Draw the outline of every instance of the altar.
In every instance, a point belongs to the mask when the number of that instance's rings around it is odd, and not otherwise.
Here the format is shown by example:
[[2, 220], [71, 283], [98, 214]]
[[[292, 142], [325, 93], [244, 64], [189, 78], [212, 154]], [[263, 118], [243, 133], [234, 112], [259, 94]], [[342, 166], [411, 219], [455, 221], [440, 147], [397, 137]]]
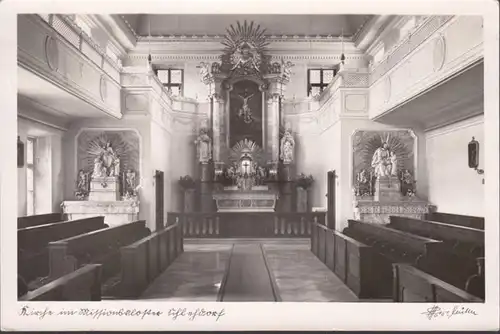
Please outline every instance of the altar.
[[137, 173], [133, 168], [137, 153], [124, 143], [133, 141], [124, 131], [84, 131], [80, 139], [82, 148], [80, 160], [82, 164], [77, 176], [75, 196], [77, 200], [64, 201], [61, 205], [63, 212], [71, 220], [100, 216], [104, 216], [105, 223], [110, 227], [137, 221], [139, 214], [138, 186], [136, 183]]
[[201, 212], [211, 212], [215, 209], [219, 212], [274, 212], [280, 210], [290, 210], [291, 206], [295, 142], [291, 127], [284, 120], [282, 112], [282, 102], [283, 94], [291, 77], [292, 62], [282, 60], [272, 62], [270, 56], [266, 54], [267, 37], [259, 26], [245, 23], [237, 28], [229, 29], [223, 41], [224, 49], [219, 61], [210, 64], [203, 62], [199, 66], [201, 80], [206, 86], [210, 103], [209, 117], [200, 124], [198, 137], [195, 141], [199, 166], [199, 200]]

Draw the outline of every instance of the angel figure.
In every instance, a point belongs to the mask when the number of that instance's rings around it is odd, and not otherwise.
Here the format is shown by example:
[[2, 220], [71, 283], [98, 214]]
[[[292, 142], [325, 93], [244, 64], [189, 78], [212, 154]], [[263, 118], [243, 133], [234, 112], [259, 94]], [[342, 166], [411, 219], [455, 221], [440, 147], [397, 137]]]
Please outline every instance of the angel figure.
[[200, 70], [199, 74], [202, 82], [210, 77], [210, 72], [209, 63], [203, 62], [201, 62], [199, 66], [196, 67], [201, 69]]
[[291, 69], [291, 67], [295, 66], [292, 62], [288, 61], [286, 63], [282, 57], [281, 62], [281, 76], [285, 78], [290, 78], [291, 74], [292, 74]]

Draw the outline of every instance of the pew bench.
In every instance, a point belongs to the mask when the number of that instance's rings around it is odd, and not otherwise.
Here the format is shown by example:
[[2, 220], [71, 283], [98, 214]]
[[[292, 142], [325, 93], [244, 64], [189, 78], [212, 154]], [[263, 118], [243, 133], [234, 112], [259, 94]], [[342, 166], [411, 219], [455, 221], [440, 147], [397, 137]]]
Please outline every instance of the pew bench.
[[111, 291], [119, 282], [119, 278], [121, 270], [121, 261], [120, 248], [131, 244], [150, 234], [149, 230], [145, 225], [145, 221], [143, 220], [87, 233], [50, 243], [49, 246], [49, 276], [51, 280], [55, 279], [74, 271], [87, 264], [102, 264], [102, 283]]
[[18, 229], [34, 226], [47, 224], [64, 221], [64, 214], [60, 213], [50, 213], [48, 214], [43, 214], [27, 216], [22, 217], [18, 217]]
[[106, 228], [107, 226], [104, 222], [104, 216], [94, 217], [76, 220], [58, 222], [28, 227], [22, 228], [17, 230], [18, 242], [18, 273], [28, 284], [38, 278], [44, 277], [48, 276], [49, 267], [48, 266], [48, 247], [49, 242], [63, 239], [81, 234]]
[[392, 294], [392, 269], [390, 264], [382, 258], [380, 254], [371, 247], [356, 240], [344, 234], [317, 223], [313, 223], [311, 230], [311, 251], [338, 277], [360, 298], [372, 298], [380, 299], [391, 298]]
[[394, 285], [393, 302], [441, 302], [463, 303], [470, 302], [483, 302], [483, 300], [441, 280], [407, 264], [399, 263], [393, 264], [394, 270]]
[[97, 264], [91, 264], [82, 267], [47, 284], [33, 291], [30, 291], [18, 299], [21, 301], [101, 301], [101, 265]]
[[119, 290], [115, 294], [122, 298], [131, 299], [138, 298], [147, 287], [183, 252], [182, 231], [180, 222], [179, 223], [167, 224], [166, 228], [155, 232], [148, 236], [130, 245], [121, 248], [121, 280]]
[[435, 212], [425, 214], [425, 219], [427, 220], [445, 223], [455, 225], [469, 227], [484, 230], [484, 217], [461, 215], [447, 213]]
[[[475, 229], [467, 227], [411, 218], [391, 216], [389, 227], [418, 235], [443, 241], [443, 247], [439, 255], [441, 259], [446, 265], [446, 270], [441, 270], [439, 277], [443, 280], [459, 288], [468, 291], [467, 283], [474, 275], [474, 292], [479, 297], [484, 298], [484, 271], [481, 265], [481, 258], [484, 262], [484, 230]], [[430, 268], [421, 268], [434, 274]], [[482, 288], [479, 282], [479, 278], [483, 278]]]

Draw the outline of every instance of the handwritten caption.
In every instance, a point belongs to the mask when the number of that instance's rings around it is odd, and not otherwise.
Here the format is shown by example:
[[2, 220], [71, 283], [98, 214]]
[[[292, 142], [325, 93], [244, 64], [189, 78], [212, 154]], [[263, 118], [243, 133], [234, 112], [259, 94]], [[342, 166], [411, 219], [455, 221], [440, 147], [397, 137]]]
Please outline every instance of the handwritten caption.
[[204, 308], [189, 309], [185, 308], [172, 308], [165, 312], [159, 310], [147, 309], [130, 309], [122, 308], [118, 309], [96, 308], [86, 308], [68, 309], [54, 310], [48, 307], [38, 309], [24, 305], [21, 309], [19, 313], [21, 316], [38, 318], [40, 320], [51, 317], [58, 316], [74, 316], [85, 317], [95, 319], [99, 319], [105, 317], [133, 317], [142, 320], [148, 318], [165, 316], [170, 318], [175, 321], [183, 318], [192, 321], [201, 318], [210, 318], [217, 321], [226, 314], [224, 309], [216, 310], [208, 310]]
[[426, 310], [427, 311], [420, 313], [427, 317], [427, 319], [431, 320], [439, 318], [451, 318], [457, 316], [461, 316], [465, 315], [470, 316], [474, 316], [479, 315], [475, 311], [468, 307], [460, 306], [453, 306], [453, 308], [444, 308], [434, 305], [430, 307]]

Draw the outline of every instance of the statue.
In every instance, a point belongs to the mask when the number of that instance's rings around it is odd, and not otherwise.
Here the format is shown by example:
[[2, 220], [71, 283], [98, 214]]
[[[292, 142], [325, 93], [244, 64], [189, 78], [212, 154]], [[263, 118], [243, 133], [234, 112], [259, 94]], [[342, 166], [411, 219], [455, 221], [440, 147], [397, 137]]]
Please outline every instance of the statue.
[[370, 195], [371, 195], [371, 178], [366, 169], [363, 169], [357, 174], [356, 179], [355, 195], [359, 196]]
[[281, 73], [282, 77], [289, 79], [290, 78], [292, 73], [291, 71], [291, 67], [295, 66], [291, 61], [287, 61], [285, 64], [285, 62], [282, 58], [281, 63]]
[[109, 176], [111, 177], [115, 177], [119, 175], [120, 164], [120, 160], [116, 154], [111, 146], [111, 142], [107, 142], [104, 147], [101, 146], [99, 155], [94, 159], [94, 168], [93, 172], [92, 177], [105, 177]]
[[212, 151], [211, 142], [211, 138], [209, 137], [207, 129], [203, 128], [202, 128], [199, 135], [195, 141], [194, 143], [197, 145], [197, 150], [199, 162], [204, 163], [206, 163], [212, 159], [212, 154], [211, 149]]
[[375, 175], [377, 178], [395, 176], [397, 172], [397, 158], [394, 152], [391, 152], [386, 141], [383, 145], [376, 150], [373, 155], [371, 165], [374, 169]]
[[77, 198], [81, 200], [85, 199], [88, 195], [89, 191], [89, 177], [88, 173], [81, 169], [78, 174], [77, 183], [77, 188], [75, 194]]
[[136, 177], [136, 174], [130, 169], [129, 168], [126, 174], [126, 184], [127, 192], [134, 192], [136, 187], [135, 181]]
[[210, 70], [209, 63], [203, 62], [201, 62], [199, 66], [196, 67], [200, 68], [200, 70], [199, 74], [202, 82], [206, 80], [209, 79], [210, 75], [211, 75]]
[[291, 133], [290, 130], [286, 130], [281, 140], [281, 144], [280, 147], [281, 151], [280, 158], [283, 162], [284, 164], [288, 164], [292, 162], [293, 162], [294, 154], [294, 150], [295, 142]]
[[238, 94], [238, 96], [243, 102], [243, 104], [239, 111], [239, 117], [243, 117], [245, 123], [248, 123], [252, 122], [252, 115], [250, 107], [248, 105], [248, 101], [255, 95], [253, 94], [248, 96], [247, 94], [245, 97], [244, 97]]
[[98, 156], [94, 160], [94, 164], [92, 176], [94, 178], [99, 177], [103, 177], [103, 173], [105, 177], [105, 173], [102, 161], [101, 160]]

